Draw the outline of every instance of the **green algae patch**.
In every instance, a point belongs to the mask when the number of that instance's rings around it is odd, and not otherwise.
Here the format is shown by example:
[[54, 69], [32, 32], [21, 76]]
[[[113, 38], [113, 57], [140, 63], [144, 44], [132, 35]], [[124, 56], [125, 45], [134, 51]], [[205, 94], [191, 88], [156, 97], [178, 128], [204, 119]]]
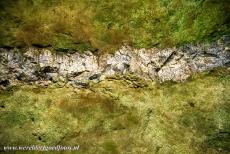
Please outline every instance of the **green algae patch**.
[[[223, 69], [217, 69], [217, 70], [200, 73], [193, 76], [187, 81], [182, 83], [174, 83], [172, 82], [162, 83], [143, 81], [129, 75], [120, 79], [116, 78], [103, 81], [97, 84], [93, 84], [87, 89], [77, 89], [69, 87], [65, 87], [59, 88], [54, 86], [50, 86], [46, 88], [36, 86], [26, 85], [6, 91], [1, 91], [0, 96], [0, 132], [1, 148], [5, 145], [43, 145], [52, 146], [56, 145], [73, 146], [80, 145], [79, 153], [109, 153], [113, 154], [120, 153], [154, 153], [158, 154], [173, 153], [183, 154], [184, 153], [198, 154], [208, 153], [212, 154], [223, 153], [229, 153], [230, 109], [230, 81], [229, 70]], [[136, 86], [135, 82], [140, 83], [146, 86]]]

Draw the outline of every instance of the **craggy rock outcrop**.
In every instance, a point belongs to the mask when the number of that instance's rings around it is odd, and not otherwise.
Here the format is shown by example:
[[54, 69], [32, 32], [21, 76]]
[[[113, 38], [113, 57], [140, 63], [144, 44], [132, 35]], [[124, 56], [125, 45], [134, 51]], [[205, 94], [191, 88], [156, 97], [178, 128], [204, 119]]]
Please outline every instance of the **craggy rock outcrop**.
[[98, 82], [114, 75], [123, 75], [129, 73], [147, 80], [153, 80], [168, 81], [166, 80], [181, 81], [186, 80], [190, 75], [194, 73], [211, 69], [222, 66], [227, 66], [230, 62], [229, 41], [229, 37], [225, 36], [219, 41], [210, 45], [198, 44], [200, 45], [187, 45], [180, 48], [172, 48], [161, 50], [156, 48], [148, 49], [134, 49], [128, 46], [124, 46], [113, 54], [106, 54], [99, 57], [93, 54], [89, 51], [87, 51], [82, 54], [77, 53], [71, 54], [57, 54], [45, 49], [40, 49], [30, 48], [25, 52], [23, 53], [17, 50], [0, 49], [0, 82], [1, 86], [14, 85], [21, 81], [29, 83], [36, 83], [44, 85], [47, 85], [53, 82], [57, 82], [61, 81], [76, 86], [86, 87], [89, 81], [93, 81]]

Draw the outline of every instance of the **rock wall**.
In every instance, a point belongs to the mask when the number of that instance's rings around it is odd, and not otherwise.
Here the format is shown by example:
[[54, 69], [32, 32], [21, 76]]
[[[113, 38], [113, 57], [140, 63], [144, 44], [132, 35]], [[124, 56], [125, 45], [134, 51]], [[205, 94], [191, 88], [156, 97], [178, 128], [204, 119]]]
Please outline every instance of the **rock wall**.
[[156, 48], [148, 49], [134, 49], [128, 46], [124, 46], [113, 54], [107, 54], [100, 56], [95, 55], [89, 51], [87, 51], [82, 54], [77, 53], [69, 54], [62, 54], [53, 53], [46, 49], [41, 49], [29, 48], [25, 53], [15, 49], [14, 50], [0, 49], [0, 84], [2, 88], [9, 85], [14, 85], [20, 82], [35, 83], [45, 85], [60, 81], [76, 86], [86, 87], [89, 81], [99, 82], [109, 77], [116, 75], [123, 75], [128, 73], [149, 80], [159, 80], [163, 82], [168, 80], [179, 81], [184, 81], [191, 75], [194, 73], [211, 69], [222, 66], [228, 66], [230, 62], [229, 39], [222, 40], [208, 45], [201, 44], [197, 45], [187, 45], [180, 48], [170, 48], [161, 50]]

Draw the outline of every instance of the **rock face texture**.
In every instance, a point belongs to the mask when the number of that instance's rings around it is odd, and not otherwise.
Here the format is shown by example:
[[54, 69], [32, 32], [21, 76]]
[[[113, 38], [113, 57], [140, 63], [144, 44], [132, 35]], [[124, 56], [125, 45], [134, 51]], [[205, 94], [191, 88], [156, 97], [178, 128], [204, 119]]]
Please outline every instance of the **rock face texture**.
[[160, 80], [161, 82], [169, 80], [178, 81], [186, 80], [190, 75], [194, 73], [211, 69], [222, 66], [228, 66], [230, 62], [229, 39], [223, 40], [207, 46], [201, 44], [197, 45], [187, 45], [180, 48], [172, 48], [161, 50], [156, 48], [148, 49], [134, 49], [128, 46], [124, 46], [113, 54], [105, 54], [102, 56], [93, 55], [90, 51], [87, 51], [82, 54], [77, 53], [71, 54], [62, 54], [53, 53], [46, 49], [41, 49], [29, 48], [26, 52], [22, 52], [15, 50], [0, 49], [0, 85], [3, 87], [12, 84], [16, 84], [21, 81], [31, 83], [35, 83], [47, 85], [53, 82], [61, 81], [72, 85], [86, 87], [89, 81], [93, 81], [98, 82], [114, 75], [124, 75], [128, 73], [149, 80]]

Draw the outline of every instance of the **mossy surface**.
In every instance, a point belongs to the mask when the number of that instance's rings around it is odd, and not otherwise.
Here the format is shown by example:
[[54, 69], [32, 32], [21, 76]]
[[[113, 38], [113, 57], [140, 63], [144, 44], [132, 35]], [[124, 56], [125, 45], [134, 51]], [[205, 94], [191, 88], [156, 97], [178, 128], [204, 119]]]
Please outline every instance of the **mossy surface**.
[[93, 84], [87, 89], [76, 89], [69, 87], [58, 88], [53, 85], [46, 88], [35, 86], [24, 86], [17, 88], [13, 88], [0, 92], [0, 134], [1, 146], [8, 145], [45, 145], [49, 146], [58, 145], [67, 145], [71, 146], [80, 145], [80, 149], [77, 153], [103, 153], [107, 154], [126, 153], [147, 153], [164, 154], [168, 153], [183, 154], [206, 154], [229, 153], [230, 109], [230, 71], [223, 69], [196, 74], [187, 81], [183, 83], [166, 83], [146, 82], [147, 86], [133, 86], [134, 80], [127, 81], [114, 78], [97, 84]]
[[144, 47], [148, 48], [156, 46], [161, 47], [169, 47], [186, 43], [206, 41], [217, 38], [224, 34], [229, 34], [230, 4], [228, 0], [118, 0], [114, 1], [102, 0], [70, 0], [63, 1], [59, 0], [8, 0], [0, 2], [0, 47], [6, 47], [10, 48], [17, 47], [33, 46], [40, 47], [51, 47], [58, 51], [67, 52], [72, 50], [81, 52], [83, 50], [95, 50], [103, 52], [113, 51], [121, 46], [122, 44], [127, 43], [135, 47], [141, 48]]

